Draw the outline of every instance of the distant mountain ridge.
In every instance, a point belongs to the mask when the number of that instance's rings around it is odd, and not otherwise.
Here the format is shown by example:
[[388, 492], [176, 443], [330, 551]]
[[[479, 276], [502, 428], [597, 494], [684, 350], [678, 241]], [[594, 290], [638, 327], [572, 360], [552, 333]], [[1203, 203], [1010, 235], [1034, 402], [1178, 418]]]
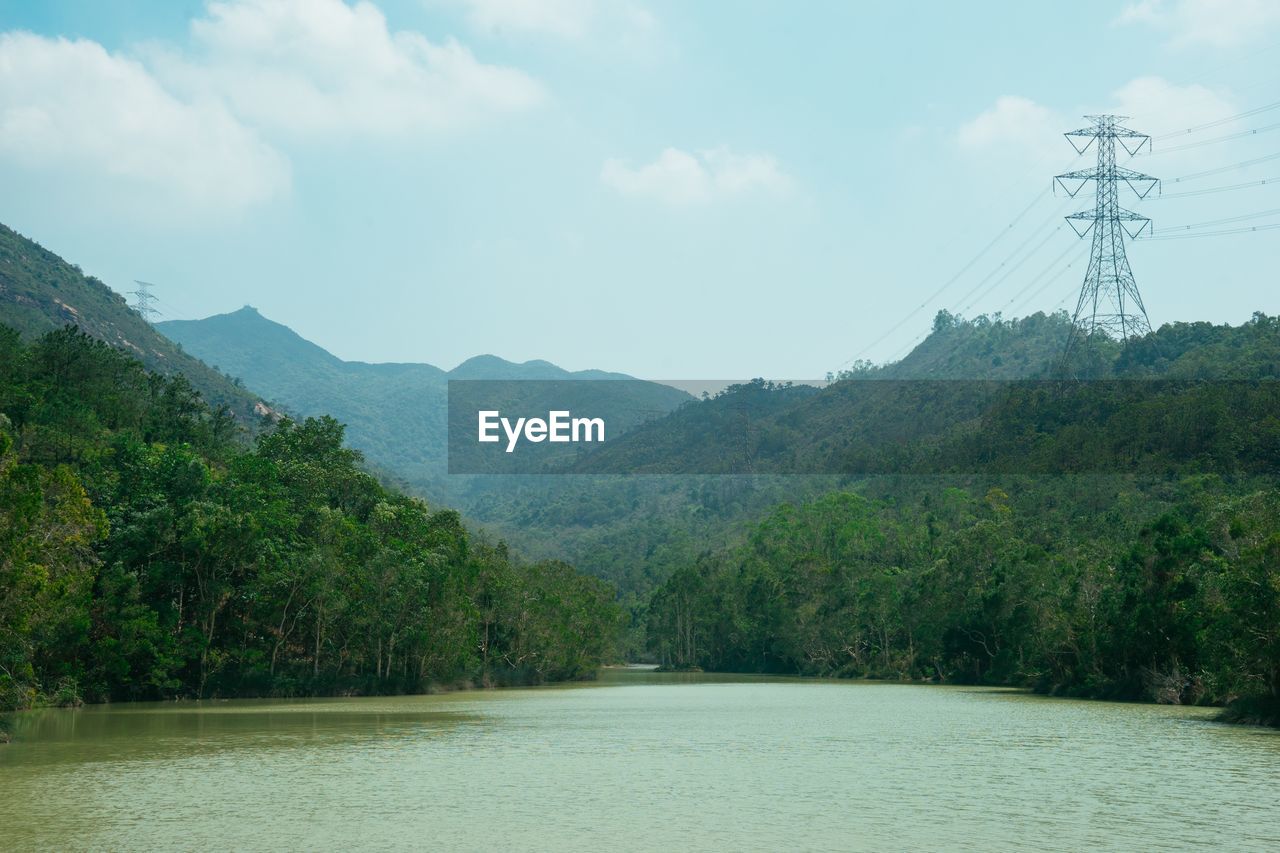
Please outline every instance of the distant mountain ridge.
[[[190, 352], [235, 377], [287, 411], [302, 416], [329, 414], [347, 425], [350, 445], [363, 451], [371, 461], [433, 496], [450, 493], [443, 480], [447, 448], [447, 382], [452, 379], [482, 380], [565, 380], [632, 379], [624, 374], [595, 370], [569, 371], [541, 359], [517, 364], [489, 354], [472, 357], [449, 371], [427, 363], [373, 363], [343, 360], [299, 335], [290, 328], [263, 316], [256, 308], [246, 306], [236, 311], [199, 320], [158, 322], [157, 329]], [[667, 412], [692, 399], [687, 393], [663, 384], [636, 382], [637, 408]]]
[[79, 268], [6, 226], [0, 224], [0, 321], [28, 338], [70, 325], [136, 357], [150, 370], [169, 376], [182, 373], [213, 407], [225, 405], [244, 423], [252, 422], [270, 410], [255, 395], [182, 350], [130, 308], [124, 298], [95, 277], [85, 276]]
[[264, 364], [263, 358], [287, 357], [303, 365], [326, 365], [341, 370], [400, 376], [409, 373], [458, 379], [632, 379], [627, 374], [597, 370], [568, 371], [548, 361], [538, 359], [517, 363], [489, 354], [474, 355], [449, 371], [425, 362], [380, 362], [346, 361], [301, 336], [288, 326], [265, 317], [254, 306], [246, 305], [239, 310], [196, 320], [170, 320], [157, 323], [155, 327], [172, 340], [193, 351], [204, 351], [223, 360], [221, 368], [247, 382], [277, 377], [279, 365]]

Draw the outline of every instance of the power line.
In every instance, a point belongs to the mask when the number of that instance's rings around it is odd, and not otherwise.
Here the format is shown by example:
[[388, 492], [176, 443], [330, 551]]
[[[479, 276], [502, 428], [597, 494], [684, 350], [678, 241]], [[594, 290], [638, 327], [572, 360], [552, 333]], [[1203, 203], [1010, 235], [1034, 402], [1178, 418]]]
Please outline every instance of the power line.
[[953, 313], [961, 313], [969, 310], [980, 301], [988, 296], [997, 286], [1005, 281], [1051, 239], [1054, 233], [1061, 230], [1061, 225], [1051, 230], [1030, 252], [1026, 254], [975, 299], [970, 299], [1016, 257], [1048, 226], [1052, 224], [1070, 204], [1069, 197], [1053, 211], [1047, 219], [1038, 226], [994, 268], [990, 270], [963, 296], [949, 307]]
[[[1056, 267], [1066, 256], [1077, 248], [1072, 245], [1039, 273], [1016, 295], [1006, 303], [1005, 308], [1053, 269], [1057, 268], [1057, 273], [1051, 276], [1032, 294], [1022, 304], [1029, 302], [1068, 272], [1082, 258], [1078, 258], [1063, 267]], [[943, 362], [956, 354], [966, 342], [962, 337], [952, 342], [950, 349], [942, 357]], [[923, 335], [916, 338], [906, 350], [900, 352], [892, 361], [900, 361], [912, 349], [931, 334], [930, 330]], [[1068, 295], [1075, 292], [1075, 287]]]
[[910, 312], [855, 355], [841, 364], [840, 369], [852, 364], [885, 340], [933, 302], [976, 264], [1001, 240], [1043, 199], [1051, 193], [1047, 190], [1040, 193], [984, 246], [962, 267], [931, 295]]
[[[1063, 277], [1069, 270], [1073, 268], [1080, 259], [1076, 260], [1062, 268], [1054, 275], [1048, 279], [1022, 303], [1020, 303], [1015, 312], [1023, 310], [1049, 287]], [[1074, 285], [1057, 303], [1050, 307], [1050, 313], [1078, 291]]]
[[179, 310], [171, 303], [162, 299], [156, 298], [156, 302], [164, 311], [166, 316], [173, 318], [184, 319], [192, 319], [191, 316]]
[[1049, 231], [1039, 243], [981, 293], [970, 302], [958, 310], [962, 312], [970, 310], [989, 295], [1041, 249], [1057, 233], [1063, 229], [1061, 225]]
[[1025, 299], [1018, 303], [1018, 310], [1036, 297], [1050, 284], [1059, 278], [1079, 260], [1073, 261], [1064, 267], [1058, 266], [1068, 255], [1077, 250], [1077, 245], [1069, 245], [1066, 249], [1035, 276], [1034, 276], [1016, 293], [1003, 305], [1002, 310], [1009, 308], [1049, 273], [1056, 269], [1058, 270], [1057, 274], [1052, 276]]
[[1219, 219], [1196, 223], [1161, 227], [1162, 237], [1164, 232], [1193, 229], [1250, 220], [1280, 214], [1280, 208], [1268, 210]]
[[1142, 242], [1156, 241], [1190, 239], [1248, 233], [1274, 230], [1280, 227], [1280, 223], [1203, 232], [1189, 233], [1184, 234], [1156, 235], [1142, 238]]
[[1178, 183], [1250, 166], [1280, 158], [1280, 153], [1274, 153], [1265, 156], [1225, 166], [1186, 175], [1173, 179], [1167, 183]]
[[1280, 129], [1280, 122], [1270, 125], [1181, 145], [1163, 148], [1145, 154], [1142, 156], [1152, 156], [1192, 149], [1251, 136]]
[[1000, 272], [1031, 243], [1040, 232], [1057, 218], [1063, 206], [1061, 204], [1058, 209], [1054, 210], [1048, 219], [1038, 226], [1020, 243], [1011, 251], [993, 268], [986, 273], [976, 284], [951, 306], [953, 311], [958, 311], [969, 302], [971, 298], [995, 276]]
[[933, 330], [928, 330], [924, 333], [917, 336], [905, 347], [900, 350], [890, 359], [888, 363], [894, 363], [899, 362], [909, 354], [921, 343], [930, 336]]
[[1280, 178], [1269, 178], [1260, 180], [1231, 185], [1172, 193], [1162, 193], [1155, 199], [1164, 199], [1189, 197], [1212, 194], [1272, 184], [1280, 183]]
[[1278, 101], [1233, 115], [1197, 125], [1181, 130], [1163, 134], [1153, 138], [1158, 141], [1194, 133], [1233, 122], [1275, 109], [1280, 108], [1280, 101]]

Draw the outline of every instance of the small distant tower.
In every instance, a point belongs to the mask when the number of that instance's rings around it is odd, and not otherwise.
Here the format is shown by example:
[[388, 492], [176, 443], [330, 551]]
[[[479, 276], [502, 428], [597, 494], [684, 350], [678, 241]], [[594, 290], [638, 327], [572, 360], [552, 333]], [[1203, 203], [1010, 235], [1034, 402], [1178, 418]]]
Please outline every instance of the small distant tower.
[[1124, 340], [1150, 333], [1151, 326], [1125, 251], [1124, 237], [1136, 238], [1150, 225], [1150, 219], [1119, 206], [1119, 184], [1125, 184], [1142, 200], [1159, 182], [1157, 178], [1116, 165], [1116, 142], [1132, 156], [1150, 143], [1150, 136], [1121, 126], [1126, 117], [1113, 115], [1085, 116], [1093, 125], [1064, 134], [1081, 155], [1097, 142], [1097, 163], [1095, 168], [1075, 171], [1055, 176], [1054, 182], [1074, 198], [1089, 181], [1096, 185], [1095, 209], [1074, 213], [1065, 217], [1080, 238], [1092, 237], [1091, 257], [1072, 320], [1072, 326], [1063, 358], [1064, 368], [1078, 347], [1099, 332]]
[[153, 323], [155, 318], [161, 314], [153, 305], [157, 298], [149, 290], [156, 285], [143, 281], [135, 280], [138, 289], [129, 293], [135, 297], [135, 302], [131, 307], [142, 316], [146, 322]]

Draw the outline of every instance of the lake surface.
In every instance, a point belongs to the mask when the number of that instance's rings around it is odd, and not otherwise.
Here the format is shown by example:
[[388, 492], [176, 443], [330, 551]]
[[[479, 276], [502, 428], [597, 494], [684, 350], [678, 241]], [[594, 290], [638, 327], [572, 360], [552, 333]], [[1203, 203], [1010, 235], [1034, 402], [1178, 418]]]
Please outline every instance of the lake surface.
[[1083, 849], [1280, 849], [1280, 732], [1213, 724], [1208, 710], [1045, 699], [1003, 690], [608, 671], [593, 685], [390, 698], [145, 704], [34, 712], [18, 716], [14, 743], [0, 747], [0, 849], [157, 849], [724, 850]]

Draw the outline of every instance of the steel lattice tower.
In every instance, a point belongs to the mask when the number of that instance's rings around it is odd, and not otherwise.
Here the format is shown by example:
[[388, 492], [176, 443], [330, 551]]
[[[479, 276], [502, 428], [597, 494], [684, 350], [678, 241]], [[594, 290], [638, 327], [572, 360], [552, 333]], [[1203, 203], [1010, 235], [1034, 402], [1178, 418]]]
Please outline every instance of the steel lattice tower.
[[1132, 157], [1145, 145], [1150, 146], [1150, 136], [1119, 125], [1128, 117], [1112, 115], [1085, 116], [1093, 125], [1064, 134], [1078, 153], [1083, 154], [1096, 143], [1097, 163], [1094, 169], [1078, 170], [1055, 176], [1054, 182], [1074, 198], [1089, 182], [1095, 183], [1096, 195], [1094, 209], [1071, 214], [1065, 218], [1080, 238], [1093, 237], [1090, 260], [1072, 320], [1072, 327], [1063, 359], [1065, 367], [1075, 347], [1101, 333], [1125, 341], [1149, 333], [1151, 328], [1143, 302], [1125, 252], [1124, 237], [1137, 238], [1150, 224], [1150, 219], [1121, 207], [1119, 200], [1119, 184], [1125, 184], [1142, 200], [1158, 183], [1159, 179], [1116, 165], [1117, 142]]
[[153, 317], [161, 313], [152, 305], [156, 298], [149, 290], [153, 285], [147, 282], [135, 280], [138, 289], [129, 293], [135, 297], [135, 302], [132, 307], [149, 323], [154, 322]]

